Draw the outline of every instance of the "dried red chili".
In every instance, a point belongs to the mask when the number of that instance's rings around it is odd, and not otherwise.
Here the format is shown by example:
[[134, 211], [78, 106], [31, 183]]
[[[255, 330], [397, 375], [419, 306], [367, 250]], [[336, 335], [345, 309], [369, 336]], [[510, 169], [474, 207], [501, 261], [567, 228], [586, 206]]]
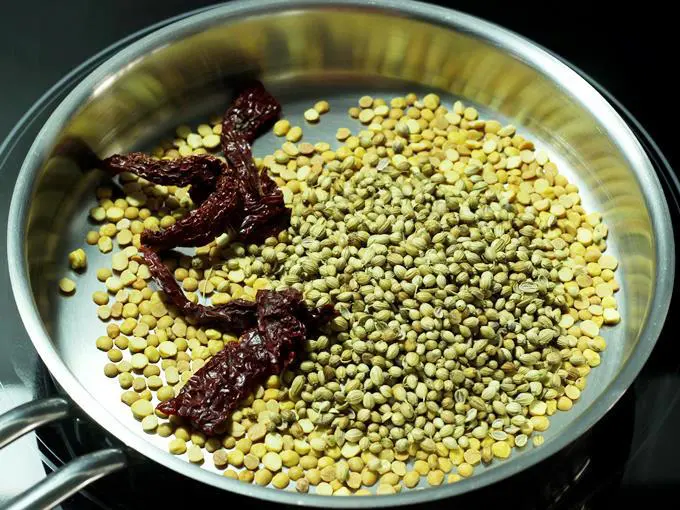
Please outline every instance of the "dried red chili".
[[274, 181], [263, 171], [260, 176], [262, 194], [257, 202], [252, 203], [247, 206], [243, 204], [242, 199], [234, 182], [233, 174], [222, 175], [218, 177], [216, 190], [196, 209], [167, 228], [158, 231], [146, 230], [142, 233], [142, 243], [160, 250], [168, 249], [179, 246], [188, 247], [204, 246], [226, 231], [234, 232], [246, 242], [258, 242], [275, 235], [287, 227], [290, 221], [290, 211], [285, 205], [282, 194]]
[[223, 174], [217, 178], [217, 187], [199, 207], [167, 228], [158, 231], [146, 230], [142, 232], [141, 239], [142, 243], [160, 250], [168, 249], [179, 246], [189, 247], [202, 246], [207, 244], [226, 231], [230, 229], [234, 217], [240, 217], [240, 195], [231, 175]]
[[218, 176], [224, 173], [226, 165], [218, 158], [208, 155], [195, 155], [169, 160], [158, 160], [142, 153], [132, 153], [125, 155], [115, 155], [105, 159], [102, 163], [107, 170], [115, 175], [124, 172], [129, 172], [146, 179], [156, 184], [167, 185], [174, 185], [182, 187], [191, 185], [190, 193], [193, 201], [197, 205], [203, 202], [215, 188]]
[[282, 192], [275, 183], [263, 170], [260, 176], [261, 195], [258, 201], [250, 204], [244, 204], [245, 213], [241, 220], [237, 232], [244, 241], [254, 243], [260, 242], [269, 237], [275, 236], [290, 225], [291, 210], [285, 206]]
[[192, 319], [199, 324], [215, 326], [227, 331], [232, 331], [238, 334], [256, 325], [256, 302], [237, 299], [223, 305], [217, 305], [207, 306], [189, 301], [182, 290], [171, 272], [163, 262], [159, 254], [147, 247], [141, 246], [140, 252], [151, 273], [158, 284], [163, 290], [167, 299], [186, 317]]
[[243, 239], [250, 242], [256, 242], [279, 232], [289, 224], [290, 212], [285, 206], [282, 193], [273, 181], [264, 171], [259, 174], [254, 164], [250, 145], [262, 125], [274, 119], [280, 111], [280, 106], [274, 97], [266, 91], [262, 85], [258, 84], [252, 87], [239, 96], [225, 114], [222, 125], [221, 142], [225, 157], [236, 174], [236, 178], [241, 186], [241, 197], [243, 201], [244, 213], [239, 222], [232, 225]]
[[278, 374], [291, 363], [300, 349], [308, 331], [329, 319], [333, 314], [332, 308], [327, 306], [311, 313], [305, 306], [300, 293], [292, 288], [279, 292], [263, 290], [257, 293], [257, 327], [246, 331], [238, 342], [229, 343], [190, 378], [177, 396], [158, 405], [157, 409], [168, 415], [177, 415], [188, 419], [193, 426], [207, 435], [213, 435], [225, 432], [229, 417], [241, 400], [269, 375]]
[[274, 97], [266, 91], [261, 83], [256, 83], [240, 94], [225, 113], [222, 128], [221, 140], [227, 164], [212, 156], [192, 156], [170, 160], [155, 160], [143, 154], [135, 153], [126, 156], [116, 155], [104, 160], [103, 166], [114, 174], [127, 171], [158, 184], [191, 185], [190, 195], [200, 206], [168, 228], [158, 231], [147, 231], [142, 234], [142, 242], [159, 250], [167, 249], [178, 246], [193, 247], [207, 244], [224, 232], [231, 231], [241, 236], [244, 241], [255, 242], [276, 234], [289, 224], [290, 212], [285, 206], [282, 193], [265, 172], [258, 172], [253, 160], [250, 145], [259, 131], [279, 115], [281, 107]]
[[260, 179], [253, 160], [250, 146], [261, 129], [277, 118], [281, 111], [281, 107], [277, 100], [258, 82], [242, 92], [225, 112], [222, 124], [221, 143], [225, 157], [235, 171], [240, 188], [244, 204], [256, 203], [260, 197]]
[[304, 304], [301, 294], [291, 288], [280, 292], [258, 290], [255, 303], [237, 300], [218, 306], [206, 306], [189, 301], [170, 271], [163, 263], [157, 250], [169, 249], [177, 246], [198, 246], [207, 244], [226, 231], [233, 231], [245, 241], [252, 242], [277, 234], [289, 224], [290, 212], [285, 206], [282, 193], [265, 171], [258, 172], [253, 160], [250, 145], [259, 130], [279, 115], [280, 104], [258, 83], [241, 93], [225, 113], [221, 140], [227, 164], [209, 156], [182, 158], [171, 161], [157, 161], [143, 155], [114, 156], [105, 160], [104, 167], [115, 173], [128, 171], [159, 184], [191, 185], [190, 194], [200, 206], [168, 228], [158, 231], [143, 231], [140, 252], [154, 278], [171, 302], [187, 317], [197, 323], [213, 325], [242, 335], [239, 342], [229, 344], [206, 363], [188, 382], [176, 397], [158, 405], [161, 412], [185, 417], [198, 429], [209, 435], [223, 432], [230, 414], [247, 394], [268, 375], [280, 373], [295, 357], [308, 331], [327, 322], [336, 314], [330, 305], [310, 310]]
[[[261, 82], [255, 81], [241, 91], [228, 108], [223, 116], [222, 133], [232, 132], [238, 134], [251, 143], [266, 125], [280, 115], [281, 106], [274, 96], [267, 91]], [[224, 152], [231, 152], [231, 148], [224, 146], [228, 139], [223, 136], [222, 141]]]

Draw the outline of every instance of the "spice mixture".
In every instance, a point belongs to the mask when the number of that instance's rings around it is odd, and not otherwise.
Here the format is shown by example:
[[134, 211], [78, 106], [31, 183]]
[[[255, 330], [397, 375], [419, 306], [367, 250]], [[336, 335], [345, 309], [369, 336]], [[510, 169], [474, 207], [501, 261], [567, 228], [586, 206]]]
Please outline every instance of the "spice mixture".
[[[563, 177], [549, 157], [509, 126], [478, 118], [477, 111], [458, 102], [447, 108], [436, 94], [408, 95], [387, 100], [365, 96], [348, 113], [365, 127], [337, 129], [338, 144], [303, 142], [303, 129], [282, 118], [273, 125], [274, 134], [287, 139], [274, 154], [252, 160], [249, 145], [257, 131], [236, 102], [224, 117], [196, 127], [178, 126], [175, 137], [146, 155], [117, 156], [107, 160], [123, 191], [118, 199], [113, 185], [99, 187], [91, 217], [100, 227], [88, 233], [85, 241], [112, 255], [110, 266], [95, 271], [104, 288], [92, 295], [103, 330], [95, 345], [109, 357], [103, 374], [119, 381], [123, 400], [146, 432], [168, 438], [168, 450], [195, 463], [211, 462], [228, 477], [277, 488], [331, 495], [392, 494], [405, 488], [454, 482], [472, 475], [476, 467], [508, 458], [514, 449], [541, 444], [553, 414], [573, 408], [606, 346], [600, 327], [618, 324], [616, 258], [606, 253], [608, 232], [598, 213], [585, 211], [576, 186]], [[236, 356], [253, 356], [258, 377], [238, 388], [235, 375], [220, 368]], [[309, 124], [322, 122], [331, 105], [321, 100], [303, 114]], [[246, 221], [262, 202], [278, 211], [266, 221]], [[86, 271], [86, 254], [79, 248], [68, 259], [73, 270]], [[145, 168], [168, 170], [167, 184], [150, 182]], [[165, 251], [177, 245], [197, 247], [192, 257]], [[76, 293], [75, 282], [65, 277], [58, 284], [64, 295]], [[202, 378], [216, 381], [207, 406]], [[162, 293], [150, 281], [166, 270]], [[217, 318], [220, 308], [239, 317], [230, 322]], [[201, 221], [206, 228], [194, 228], [198, 210], [210, 211]], [[217, 154], [226, 137], [234, 145]], [[241, 208], [225, 207], [225, 199], [240, 204]], [[216, 189], [225, 195], [210, 204]], [[117, 165], [121, 161], [138, 164], [133, 168]], [[234, 192], [238, 178], [247, 184]]]

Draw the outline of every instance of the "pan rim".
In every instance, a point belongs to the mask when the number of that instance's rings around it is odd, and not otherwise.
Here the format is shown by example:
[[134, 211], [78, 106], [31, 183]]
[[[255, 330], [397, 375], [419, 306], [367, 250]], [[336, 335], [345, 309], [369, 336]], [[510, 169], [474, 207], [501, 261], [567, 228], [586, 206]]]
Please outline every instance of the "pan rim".
[[344, 6], [366, 11], [381, 11], [439, 25], [467, 33], [503, 48], [530, 65], [537, 67], [551, 79], [561, 84], [584, 105], [597, 115], [630, 163], [647, 194], [655, 237], [657, 286], [635, 356], [631, 356], [603, 394], [573, 424], [566, 432], [548, 442], [540, 449], [527, 452], [510, 462], [502, 463], [488, 472], [459, 482], [425, 490], [370, 498], [371, 506], [380, 507], [410, 504], [449, 497], [478, 489], [522, 471], [559, 451], [586, 432], [617, 402], [633, 381], [651, 353], [665, 320], [669, 307], [675, 271], [674, 243], [668, 206], [652, 163], [628, 125], [602, 96], [577, 73], [532, 41], [497, 25], [458, 11], [417, 2], [404, 2], [397, 0], [336, 0], [330, 3], [319, 0], [271, 0], [263, 2], [248, 0], [215, 6], [167, 25], [124, 48], [96, 68], [59, 104], [41, 130], [22, 165], [12, 196], [9, 213], [7, 253], [11, 286], [20, 315], [33, 344], [55, 379], [84, 412], [127, 446], [158, 463], [203, 483], [258, 499], [271, 499], [286, 504], [356, 508], [367, 503], [363, 497], [330, 498], [313, 494], [300, 494], [251, 485], [219, 476], [171, 455], [137, 435], [119, 420], [85, 388], [63, 362], [51, 341], [37, 310], [29, 282], [23, 239], [26, 233], [28, 204], [24, 198], [30, 196], [34, 184], [35, 170], [44, 159], [60, 126], [83, 102], [103, 79], [150, 50], [231, 19], [276, 11]]

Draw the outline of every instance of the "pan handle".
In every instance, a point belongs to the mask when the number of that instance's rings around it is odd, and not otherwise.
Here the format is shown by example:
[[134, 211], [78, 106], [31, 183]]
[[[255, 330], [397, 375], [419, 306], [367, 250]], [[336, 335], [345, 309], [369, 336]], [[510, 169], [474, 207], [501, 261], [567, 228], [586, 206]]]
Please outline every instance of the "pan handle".
[[33, 401], [23, 404], [0, 416], [0, 447], [1, 449], [20, 437], [45, 424], [65, 418], [69, 416], [70, 406], [65, 399], [58, 397]]
[[[9, 501], [3, 510], [31, 510], [52, 508], [93, 482], [109, 474], [127, 467], [127, 457], [121, 449], [112, 448], [98, 451], [76, 458], [51, 474], [34, 486]], [[0, 416], [0, 448], [42, 425], [68, 417], [72, 407], [64, 398], [56, 397], [26, 403]]]
[[79, 457], [71, 461], [61, 468], [48, 476], [36, 485], [12, 499], [2, 510], [27, 510], [48, 509], [52, 508], [93, 482], [109, 474], [124, 468], [127, 464], [126, 457], [122, 450], [113, 448], [102, 450]]

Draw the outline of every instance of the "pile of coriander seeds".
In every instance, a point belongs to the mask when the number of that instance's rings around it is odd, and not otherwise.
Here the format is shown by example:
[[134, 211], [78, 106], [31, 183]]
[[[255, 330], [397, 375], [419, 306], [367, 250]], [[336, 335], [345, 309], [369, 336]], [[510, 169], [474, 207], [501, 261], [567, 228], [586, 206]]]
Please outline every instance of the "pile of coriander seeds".
[[[219, 304], [238, 298], [253, 299], [258, 289], [297, 288], [311, 305], [333, 304], [340, 314], [322, 335], [307, 341], [305, 356], [280, 376], [272, 377], [234, 413], [228, 435], [208, 439], [175, 417], [168, 418], [154, 410], [156, 402], [172, 398], [209, 357], [237, 338], [228, 332], [192, 326], [165, 303], [151, 282], [148, 268], [134, 259], [142, 230], [167, 227], [191, 209], [190, 189], [155, 185], [125, 173], [119, 180], [126, 197], [113, 200], [110, 186], [97, 189], [99, 204], [90, 214], [101, 226], [85, 240], [112, 255], [110, 266], [96, 271], [103, 288], [93, 296], [97, 315], [105, 324], [95, 345], [109, 356], [103, 372], [121, 385], [122, 399], [147, 433], [167, 437], [169, 451], [196, 463], [212, 463], [227, 476], [251, 483], [320, 494], [392, 494], [408, 488], [454, 482], [472, 475], [477, 467], [511, 457], [512, 450], [540, 446], [553, 414], [574, 407], [606, 345], [599, 328], [621, 321], [615, 298], [617, 259], [605, 253], [608, 232], [598, 213], [584, 211], [577, 187], [567, 181], [547, 155], [506, 125], [478, 118], [477, 110], [457, 102], [448, 110], [434, 93], [420, 98], [412, 94], [387, 101], [365, 96], [348, 113], [364, 125], [354, 134], [347, 127], [337, 130], [338, 143], [305, 143], [302, 128], [282, 119], [272, 129], [285, 140], [280, 149], [256, 162], [274, 177], [292, 211], [291, 228], [261, 245], [241, 245], [224, 235], [192, 255], [165, 260], [191, 300]], [[193, 131], [188, 125], [177, 128], [177, 138], [152, 150], [160, 159], [215, 151], [220, 130], [219, 117]], [[329, 104], [322, 100], [304, 114], [309, 123], [322, 122]], [[83, 268], [80, 252], [72, 259]]]

